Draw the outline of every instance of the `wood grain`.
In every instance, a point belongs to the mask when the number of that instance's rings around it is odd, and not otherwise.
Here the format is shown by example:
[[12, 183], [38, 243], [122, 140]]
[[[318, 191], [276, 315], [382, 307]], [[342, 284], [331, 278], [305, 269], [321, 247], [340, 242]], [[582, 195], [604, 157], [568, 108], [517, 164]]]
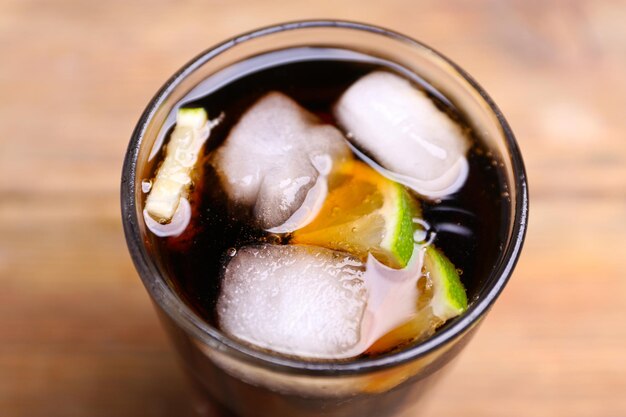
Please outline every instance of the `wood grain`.
[[376, 2], [319, 0], [314, 2], [260, 1], [134, 1], [87, 2], [63, 0], [0, 0], [0, 416], [151, 416], [192, 415], [189, 390], [130, 261], [123, 238], [118, 207], [118, 183], [124, 151], [135, 122], [151, 95], [177, 68], [201, 50], [236, 33], [270, 23], [301, 18], [330, 17], [367, 21], [396, 29], [436, 47], [462, 65], [489, 91], [510, 121], [526, 159], [531, 189], [531, 214], [527, 242], [514, 278], [455, 368], [430, 397], [424, 408], [424, 416], [518, 417], [618, 417], [626, 415], [626, 117], [626, 25], [625, 1], [401, 1]]

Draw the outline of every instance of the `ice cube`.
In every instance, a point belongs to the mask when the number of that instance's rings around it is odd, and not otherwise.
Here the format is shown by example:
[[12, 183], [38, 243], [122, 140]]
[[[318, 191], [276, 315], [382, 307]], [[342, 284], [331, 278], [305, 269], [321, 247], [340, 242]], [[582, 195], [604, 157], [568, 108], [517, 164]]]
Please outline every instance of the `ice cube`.
[[292, 245], [265, 245], [245, 247], [239, 250], [226, 267], [217, 309], [221, 328], [235, 337], [260, 347], [286, 354], [315, 358], [333, 358], [348, 355], [361, 339], [360, 328], [367, 301], [367, 294], [362, 278], [364, 267], [360, 261], [350, 255], [322, 248]]
[[285, 354], [320, 359], [343, 359], [359, 355], [385, 334], [407, 321], [415, 314], [418, 296], [417, 281], [421, 274], [423, 251], [417, 249], [407, 268], [400, 270], [388, 268], [370, 256], [365, 264], [348, 254], [319, 247], [294, 245], [263, 245], [243, 247], [227, 265], [217, 306], [220, 327], [228, 334], [259, 347]]
[[406, 267], [402, 269], [394, 269], [383, 264], [370, 254], [366, 263], [366, 271], [363, 276], [368, 293], [368, 303], [362, 326], [363, 337], [360, 344], [358, 353], [362, 353], [384, 335], [410, 320], [417, 312], [417, 301], [419, 297], [417, 282], [422, 275], [424, 252], [423, 247], [415, 245], [411, 259]]
[[469, 146], [469, 142], [460, 127], [443, 112], [437, 108], [432, 100], [422, 91], [414, 87], [404, 78], [387, 72], [377, 71], [364, 76], [352, 85], [341, 97], [334, 109], [335, 116], [355, 144], [370, 155], [384, 168], [383, 173], [413, 189], [421, 195], [431, 198], [437, 198], [456, 192], [465, 182], [468, 172], [468, 165], [465, 156]]
[[212, 162], [230, 199], [237, 203], [251, 208], [254, 216], [262, 228], [277, 232], [287, 232], [303, 226], [312, 220], [324, 201], [327, 191], [327, 178], [332, 166], [349, 157], [350, 151], [340, 131], [332, 126], [323, 124], [312, 114], [282, 93], [270, 92], [249, 108], [232, 130], [225, 142], [214, 154]]
[[185, 231], [191, 220], [192, 214], [192, 210], [189, 202], [186, 198], [182, 197], [179, 202], [170, 222], [166, 223], [160, 223], [153, 219], [148, 210], [144, 208], [143, 213], [145, 224], [148, 229], [157, 236], [162, 237], [175, 236], [179, 236]]

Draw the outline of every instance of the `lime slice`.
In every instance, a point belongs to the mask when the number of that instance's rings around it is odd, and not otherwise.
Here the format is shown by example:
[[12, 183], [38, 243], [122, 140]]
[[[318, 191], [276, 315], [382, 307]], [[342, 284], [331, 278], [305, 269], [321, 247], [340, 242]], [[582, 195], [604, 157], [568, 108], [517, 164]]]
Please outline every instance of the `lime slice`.
[[207, 112], [202, 108], [179, 109], [177, 116], [177, 124], [171, 135], [166, 151], [166, 155], [158, 171], [153, 185], [147, 198], [145, 208], [148, 214], [159, 223], [170, 223], [179, 205], [180, 200], [186, 192], [191, 182], [190, 174], [195, 165], [202, 146], [208, 137], [212, 126], [208, 121]]
[[394, 268], [405, 268], [413, 252], [413, 217], [418, 215], [419, 210], [404, 187], [386, 178], [364, 163], [357, 161], [349, 161], [337, 168], [335, 179], [329, 184], [331, 189], [321, 210], [311, 223], [293, 233], [292, 243], [315, 245], [348, 252], [357, 256], [364, 260], [369, 252], [384, 264]]
[[417, 301], [417, 312], [412, 319], [388, 333], [379, 339], [368, 349], [367, 353], [371, 354], [385, 352], [404, 344], [425, 339], [433, 334], [435, 330], [448, 320], [461, 314], [466, 310], [468, 305], [466, 293], [455, 266], [442, 252], [433, 246], [425, 248], [424, 259], [424, 274], [418, 281], [419, 297]]

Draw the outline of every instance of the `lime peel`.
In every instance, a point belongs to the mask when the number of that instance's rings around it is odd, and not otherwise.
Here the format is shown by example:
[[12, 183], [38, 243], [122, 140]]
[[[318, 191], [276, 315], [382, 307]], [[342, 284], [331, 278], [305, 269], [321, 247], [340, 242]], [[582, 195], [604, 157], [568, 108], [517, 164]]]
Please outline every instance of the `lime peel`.
[[433, 314], [444, 321], [457, 316], [467, 310], [468, 302], [466, 292], [459, 275], [453, 263], [439, 250], [433, 246], [426, 247], [424, 262], [424, 267], [428, 274], [432, 282], [433, 288], [433, 298], [431, 303]]
[[[388, 232], [384, 237], [381, 243], [381, 248], [391, 253], [395, 259], [399, 260], [400, 266], [405, 267], [411, 258], [414, 249], [413, 230], [413, 223], [412, 219], [417, 211], [408, 192], [401, 185], [394, 183], [389, 194], [393, 194], [384, 199], [385, 202], [382, 211], [387, 214], [384, 219], [390, 226], [386, 228]], [[397, 207], [393, 207], [395, 202]]]

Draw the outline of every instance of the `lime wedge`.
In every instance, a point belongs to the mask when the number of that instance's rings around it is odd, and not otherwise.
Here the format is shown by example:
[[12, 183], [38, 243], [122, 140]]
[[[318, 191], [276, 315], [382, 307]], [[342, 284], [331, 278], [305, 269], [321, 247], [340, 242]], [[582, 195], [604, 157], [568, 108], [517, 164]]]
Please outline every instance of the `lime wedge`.
[[468, 305], [466, 293], [455, 266], [442, 252], [433, 246], [425, 248], [424, 259], [424, 274], [418, 281], [419, 297], [417, 301], [417, 312], [411, 319], [380, 338], [366, 351], [371, 354], [385, 352], [407, 343], [422, 340], [432, 335], [435, 330], [451, 318], [458, 316], [466, 310]]
[[413, 217], [417, 215], [419, 210], [404, 187], [386, 178], [364, 163], [357, 161], [349, 161], [337, 168], [335, 180], [329, 185], [331, 189], [322, 208], [314, 220], [306, 226], [292, 233], [292, 243], [314, 245], [348, 252], [365, 260], [369, 252], [383, 263], [393, 268], [405, 268], [413, 252]]

